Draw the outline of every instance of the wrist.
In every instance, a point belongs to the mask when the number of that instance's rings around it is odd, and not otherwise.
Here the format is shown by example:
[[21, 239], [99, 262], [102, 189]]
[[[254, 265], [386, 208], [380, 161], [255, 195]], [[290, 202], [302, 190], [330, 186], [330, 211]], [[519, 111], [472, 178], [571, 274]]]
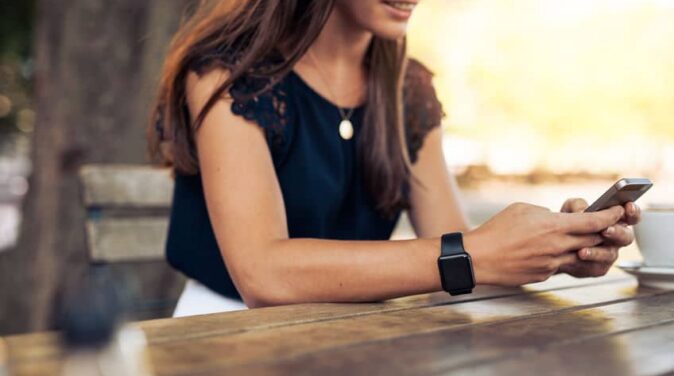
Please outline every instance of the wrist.
[[494, 273], [494, 269], [486, 256], [486, 249], [484, 245], [491, 243], [486, 239], [484, 234], [480, 233], [475, 230], [464, 233], [463, 239], [466, 252], [471, 256], [476, 284], [497, 284], [498, 280], [496, 273]]
[[430, 267], [429, 271], [430, 281], [431, 286], [433, 291], [443, 291], [441, 279], [438, 270], [437, 261], [440, 254], [441, 244], [441, 237], [436, 237], [438, 238], [424, 239], [425, 247], [426, 252], [425, 253], [427, 257], [424, 257], [424, 262], [426, 266]]

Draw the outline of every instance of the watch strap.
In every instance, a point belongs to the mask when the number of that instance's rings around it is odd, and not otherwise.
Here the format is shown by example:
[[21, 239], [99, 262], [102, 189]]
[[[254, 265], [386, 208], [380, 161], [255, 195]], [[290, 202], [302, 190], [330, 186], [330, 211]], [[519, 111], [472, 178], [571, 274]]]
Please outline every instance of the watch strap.
[[462, 254], [466, 253], [463, 243], [463, 235], [460, 231], [455, 233], [449, 233], [442, 236], [441, 241], [441, 256], [450, 256], [455, 255]]

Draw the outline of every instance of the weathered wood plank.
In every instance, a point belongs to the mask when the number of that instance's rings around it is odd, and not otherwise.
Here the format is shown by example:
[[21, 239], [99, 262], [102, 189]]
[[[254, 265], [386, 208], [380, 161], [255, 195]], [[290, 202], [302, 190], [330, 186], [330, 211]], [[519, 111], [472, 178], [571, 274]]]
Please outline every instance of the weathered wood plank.
[[490, 363], [457, 371], [457, 375], [493, 375], [497, 369], [500, 375], [546, 374], [563, 376], [585, 374], [618, 376], [647, 375], [661, 375], [674, 373], [674, 323], [667, 323], [634, 331], [629, 331], [614, 335], [602, 336], [579, 342], [573, 341], [561, 346], [553, 346], [535, 354], [524, 353], [517, 357], [511, 357], [503, 361]]
[[63, 362], [61, 358], [53, 356], [53, 349], [58, 348], [61, 344], [57, 335], [53, 333], [40, 333], [9, 337], [6, 340], [9, 359], [8, 365], [11, 370], [11, 375], [16, 376], [26, 376], [57, 375], [61, 374], [61, 369]]
[[[596, 374], [596, 351], [601, 349], [609, 364], [604, 365], [604, 372], [598, 374], [615, 375], [608, 370], [623, 370], [617, 374], [646, 374], [639, 363], [628, 363], [623, 344], [613, 342], [612, 338], [625, 332], [645, 330], [655, 326], [670, 330], [651, 340], [660, 343], [674, 336], [674, 292], [661, 292], [647, 294], [639, 294], [640, 298], [578, 309], [544, 312], [517, 320], [498, 321], [425, 333], [417, 332], [405, 337], [329, 349], [285, 360], [270, 361], [266, 364], [227, 369], [227, 374], [314, 374], [340, 374], [348, 370], [350, 374], [439, 374], [462, 371], [466, 374], [502, 374], [504, 369], [500, 364], [505, 363], [513, 371], [509, 374], [537, 374], [554, 372], [561, 375], [574, 374], [557, 372], [559, 364], [565, 362], [579, 374]], [[637, 359], [648, 356], [659, 361], [658, 367], [671, 371], [674, 364], [674, 343], [665, 346], [649, 348], [650, 354], [642, 350]], [[566, 305], [563, 297], [548, 299], [544, 296], [530, 296], [531, 299], [542, 299], [542, 305]], [[604, 341], [610, 348], [595, 348], [596, 341]], [[641, 340], [648, 343], [650, 334], [641, 334]], [[576, 363], [576, 354], [582, 362]]]
[[87, 207], [124, 207], [147, 208], [168, 208], [171, 203], [174, 183], [169, 169], [157, 168], [141, 165], [86, 165], [80, 171], [80, 177], [83, 187], [84, 202]]
[[56, 360], [47, 360], [33, 363], [10, 364], [10, 376], [46, 376], [59, 375], [63, 374], [63, 370], [64, 362]]
[[[441, 304], [455, 304], [466, 301], [496, 298], [516, 295], [529, 292], [534, 294], [536, 290], [514, 289], [507, 289], [492, 287], [479, 287], [474, 294], [451, 297], [443, 293], [415, 296], [378, 303], [350, 304], [308, 304], [284, 306], [190, 317], [161, 319], [143, 322], [138, 324], [145, 332], [150, 345], [175, 341], [179, 341], [258, 330], [267, 330], [277, 327], [365, 315], [434, 306]], [[6, 337], [12, 349], [12, 358], [14, 362], [33, 362], [37, 360], [61, 356], [58, 335], [54, 332]], [[608, 283], [628, 280], [624, 277], [608, 279]], [[556, 288], [568, 288], [568, 286], [560, 287], [555, 283]]]
[[627, 285], [633, 285], [634, 279], [617, 270], [600, 279], [586, 280], [573, 278], [566, 275], [558, 275], [545, 282], [527, 286], [523, 288], [503, 288], [487, 286], [479, 286], [472, 294], [452, 297], [445, 293], [425, 294], [376, 303], [348, 304], [308, 304], [258, 309], [251, 311], [243, 311], [175, 319], [163, 319], [144, 322], [141, 325], [151, 343], [158, 343], [228, 334], [322, 321], [428, 307], [449, 304], [457, 304], [470, 301], [494, 299], [525, 294], [532, 294], [548, 291], [601, 284], [621, 283]]
[[[359, 363], [346, 363], [352, 366], [371, 358], [374, 365], [383, 362], [382, 357], [375, 357], [380, 344], [401, 337], [413, 336], [505, 321], [520, 320], [528, 316], [564, 311], [576, 311], [586, 307], [656, 294], [658, 290], [637, 289], [633, 282], [621, 284], [596, 285], [530, 295], [521, 295], [492, 300], [481, 300], [452, 305], [445, 305], [338, 319], [228, 335], [191, 339], [183, 343], [179, 341], [153, 345], [149, 350], [159, 375], [178, 375], [204, 371], [230, 372], [236, 370], [230, 367], [278, 361], [285, 358], [292, 358], [316, 352], [323, 354], [326, 362], [337, 349], [373, 342], [372, 351], [368, 357], [359, 357]], [[400, 356], [391, 352], [386, 352], [387, 357]], [[318, 372], [319, 368], [314, 368], [312, 372]]]
[[104, 218], [87, 220], [86, 227], [87, 239], [91, 260], [95, 262], [122, 262], [137, 261], [164, 260], [164, 246], [169, 222], [168, 218], [154, 217], [142, 217], [140, 218]]
[[7, 347], [4, 339], [0, 337], [0, 376], [7, 376], [8, 374], [8, 360]]
[[[473, 294], [454, 297], [441, 293], [413, 296], [380, 303], [360, 304], [311, 304], [277, 307], [173, 319], [162, 319], [143, 322], [138, 324], [145, 331], [150, 345], [176, 341], [180, 341], [259, 330], [268, 330], [278, 327], [390, 312], [472, 301], [495, 299], [523, 294], [536, 294], [542, 292], [584, 287], [601, 284], [619, 284], [616, 288], [633, 284], [634, 279], [615, 269], [603, 278], [588, 280], [577, 279], [564, 275], [558, 275], [545, 282], [527, 286], [523, 288], [503, 288], [479, 286]], [[61, 357], [61, 350], [58, 345], [58, 339], [56, 333], [40, 333], [28, 335], [9, 337], [13, 362], [32, 362]]]
[[38, 333], [6, 337], [4, 340], [5, 342], [7, 354], [13, 363], [32, 362], [54, 357], [55, 351], [61, 345], [58, 335], [54, 332], [46, 332], [44, 333]]
[[[596, 305], [657, 294], [659, 290], [637, 289], [634, 280], [619, 273], [596, 280], [578, 280], [562, 277], [517, 291], [510, 289], [488, 289], [471, 300], [454, 301], [443, 293], [412, 297], [384, 303], [368, 305], [352, 304], [300, 305], [177, 319], [157, 320], [140, 323], [148, 335], [152, 360], [159, 374], [194, 374], [198, 372], [249, 372], [251, 365], [256, 364], [254, 371], [265, 372], [264, 363], [293, 369], [292, 360], [332, 353], [371, 344], [385, 343], [409, 337], [501, 322], [519, 321], [527, 316], [578, 310]], [[12, 359], [19, 369], [34, 370], [57, 369], [61, 355], [56, 336], [48, 333], [7, 338]]]

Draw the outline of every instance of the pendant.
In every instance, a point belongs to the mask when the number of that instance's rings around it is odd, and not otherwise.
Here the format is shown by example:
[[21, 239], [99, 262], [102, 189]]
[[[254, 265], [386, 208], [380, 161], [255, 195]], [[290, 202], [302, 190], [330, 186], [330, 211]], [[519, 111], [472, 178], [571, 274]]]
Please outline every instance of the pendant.
[[352, 124], [350, 120], [346, 119], [345, 119], [343, 120], [342, 120], [339, 126], [339, 133], [342, 139], [346, 140], [350, 140], [353, 136], [354, 132], [354, 129]]

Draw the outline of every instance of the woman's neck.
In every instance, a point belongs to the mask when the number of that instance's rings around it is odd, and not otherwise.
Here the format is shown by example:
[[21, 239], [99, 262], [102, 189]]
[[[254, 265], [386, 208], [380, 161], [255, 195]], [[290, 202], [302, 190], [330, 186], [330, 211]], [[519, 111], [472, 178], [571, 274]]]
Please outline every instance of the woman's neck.
[[372, 33], [355, 25], [351, 19], [335, 7], [328, 19], [323, 29], [316, 40], [310, 48], [311, 53], [320, 61], [325, 64], [332, 65], [346, 65], [352, 68], [361, 68], [367, 51], [373, 36]]
[[322, 31], [304, 56], [299, 60], [294, 69], [303, 79], [322, 95], [340, 107], [354, 107], [363, 103], [366, 91], [366, 75], [364, 65], [365, 56], [373, 37], [372, 33], [356, 26], [348, 17], [335, 8], [332, 12]]

